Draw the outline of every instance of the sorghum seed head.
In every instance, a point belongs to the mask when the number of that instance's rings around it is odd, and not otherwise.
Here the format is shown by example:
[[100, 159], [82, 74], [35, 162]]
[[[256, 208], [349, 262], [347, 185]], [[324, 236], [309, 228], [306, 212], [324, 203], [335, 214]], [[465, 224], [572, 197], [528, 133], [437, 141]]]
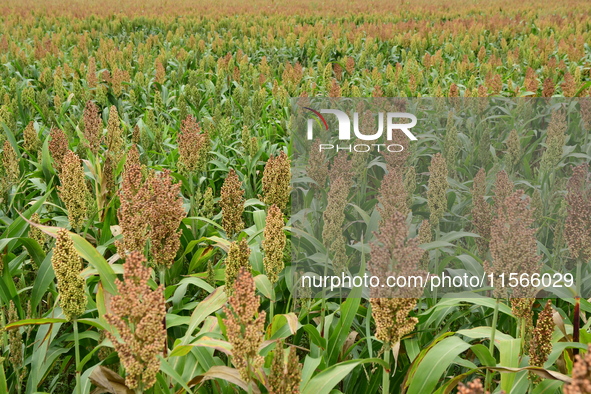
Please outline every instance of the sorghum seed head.
[[63, 160], [59, 177], [61, 185], [58, 188], [60, 198], [64, 203], [68, 212], [68, 218], [72, 228], [79, 230], [87, 218], [88, 210], [88, 189], [86, 184], [85, 177], [81, 161], [77, 154], [68, 150]]
[[60, 304], [64, 314], [69, 321], [73, 320], [84, 313], [86, 309], [87, 300], [85, 292], [85, 281], [80, 274], [83, 269], [83, 265], [68, 231], [62, 228], [58, 230], [56, 242], [51, 260], [57, 281], [57, 285], [60, 299]]
[[242, 219], [242, 214], [244, 210], [244, 190], [242, 189], [242, 185], [234, 169], [231, 169], [226, 178], [221, 189], [221, 193], [220, 206], [222, 210], [222, 225], [228, 237], [231, 237], [242, 230], [244, 226], [244, 223]]
[[316, 184], [312, 187], [321, 189], [324, 188], [328, 175], [328, 162], [324, 153], [319, 149], [320, 143], [320, 139], [316, 139], [310, 149], [307, 168], [307, 174]]
[[[8, 361], [15, 366], [21, 366], [23, 359], [23, 346], [22, 335], [18, 326], [13, 329], [8, 331], [9, 355]], [[18, 321], [19, 317], [15, 306], [13, 301], [11, 300], [9, 304], [7, 316], [8, 323], [12, 323]]]
[[98, 106], [92, 101], [87, 101], [83, 114], [83, 134], [85, 139], [84, 146], [96, 155], [99, 149], [102, 138], [103, 125]]
[[587, 261], [591, 256], [591, 174], [589, 171], [589, 165], [585, 163], [574, 168], [573, 173], [567, 184], [567, 188], [568, 192], [566, 198], [568, 215], [565, 224], [564, 233], [570, 252], [572, 258]]
[[246, 239], [243, 238], [240, 242], [231, 242], [226, 259], [225, 275], [226, 289], [226, 293], [229, 295], [233, 294], [236, 279], [242, 268], [248, 268], [249, 266], [250, 249], [248, 246]]
[[36, 154], [41, 148], [42, 144], [34, 127], [34, 122], [30, 121], [23, 131], [24, 147], [28, 152], [32, 154]]
[[277, 205], [271, 205], [268, 211], [264, 231], [264, 238], [262, 245], [265, 254], [264, 255], [263, 263], [268, 277], [272, 284], [276, 283], [278, 279], [278, 276], [284, 268], [283, 257], [283, 253], [286, 243], [286, 236], [283, 230], [284, 224], [283, 214]]
[[264, 202], [269, 206], [274, 204], [278, 206], [281, 210], [285, 209], [289, 200], [291, 175], [290, 161], [285, 152], [282, 151], [279, 155], [270, 157], [264, 168], [262, 183]]
[[563, 386], [563, 394], [591, 394], [591, 344], [589, 344], [587, 353], [584, 356], [576, 355], [572, 370], [572, 381]]
[[298, 394], [301, 381], [301, 365], [299, 362], [295, 348], [291, 347], [289, 349], [287, 362], [285, 362], [285, 354], [282, 341], [277, 341], [273, 359], [271, 366], [271, 373], [269, 377], [269, 394]]
[[204, 153], [203, 151], [207, 146], [206, 142], [207, 134], [201, 132], [201, 129], [195, 118], [191, 114], [183, 120], [178, 138], [179, 161], [178, 164], [181, 173], [188, 174], [198, 170], [200, 170], [199, 165], [201, 162], [201, 157]]
[[552, 345], [551, 341], [554, 328], [552, 302], [548, 300], [543, 310], [538, 316], [538, 320], [534, 329], [529, 351], [530, 359], [530, 365], [533, 366], [543, 367], [548, 358], [549, 355], [552, 350]]
[[67, 136], [62, 129], [52, 128], [49, 136], [50, 140], [48, 145], [50, 154], [54, 162], [57, 171], [60, 172], [64, 157], [69, 149]]
[[146, 211], [143, 212], [149, 224], [149, 229], [147, 235], [150, 240], [150, 253], [154, 263], [159, 266], [170, 267], [173, 263], [180, 246], [180, 232], [179, 227], [182, 220], [186, 215], [180, 193], [180, 183], [172, 184], [173, 179], [168, 169], [154, 176], [149, 177], [146, 182], [146, 186], [150, 192], [151, 196], [150, 200], [146, 203]]
[[2, 158], [2, 165], [4, 172], [4, 183], [7, 185], [12, 185], [18, 182], [20, 177], [19, 160], [17, 154], [13, 148], [9, 141], [5, 141], [3, 145]]
[[401, 171], [401, 169], [393, 167], [389, 167], [388, 173], [383, 178], [379, 190], [378, 202], [379, 202], [381, 206], [377, 208], [383, 221], [392, 217], [395, 211], [407, 216], [410, 210], [407, 204], [408, 202], [408, 195], [404, 183]]
[[546, 147], [541, 159], [540, 166], [540, 172], [545, 173], [551, 171], [553, 171], [560, 161], [562, 157], [563, 149], [567, 137], [565, 133], [567, 128], [566, 113], [563, 109], [552, 113], [551, 119], [546, 132], [547, 136], [545, 141]]
[[448, 173], [446, 161], [439, 152], [432, 157], [431, 165], [429, 167], [430, 175], [428, 183], [428, 204], [430, 211], [430, 223], [433, 225], [437, 225], [443, 216], [444, 212], [447, 208], [447, 194], [448, 183], [447, 179]]
[[211, 219], [213, 217], [214, 213], [215, 201], [214, 203], [213, 189], [208, 186], [203, 196], [201, 209], [200, 210], [200, 216]]

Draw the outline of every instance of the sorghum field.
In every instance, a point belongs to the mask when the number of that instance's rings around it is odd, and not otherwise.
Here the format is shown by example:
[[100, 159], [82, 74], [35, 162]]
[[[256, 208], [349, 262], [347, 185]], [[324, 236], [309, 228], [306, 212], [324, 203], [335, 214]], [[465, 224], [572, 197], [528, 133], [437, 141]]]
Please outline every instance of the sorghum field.
[[[174, 1], [4, 0], [0, 8], [0, 393], [356, 393], [591, 393], [591, 302], [591, 171], [591, 100], [591, 8], [585, 0], [545, 1], [418, 0], [404, 1]], [[368, 171], [355, 155], [316, 154], [303, 164], [292, 160], [292, 97], [307, 102], [315, 97], [455, 97], [448, 115], [431, 120], [434, 133], [395, 157], [377, 155]], [[318, 217], [325, 230], [305, 235], [312, 254], [343, 272], [354, 258], [371, 267], [388, 259], [440, 274], [444, 265], [449, 273], [572, 273], [573, 285], [556, 294], [526, 291], [510, 297], [498, 288], [479, 292], [464, 289], [453, 297], [421, 296], [403, 298], [351, 297], [312, 298], [294, 292], [294, 255], [291, 248], [295, 225], [307, 215]], [[292, 199], [306, 202], [316, 200], [304, 211], [292, 212]], [[360, 238], [345, 222], [352, 220], [365, 236]], [[486, 127], [500, 118], [512, 127]], [[355, 244], [341, 242], [343, 234], [358, 240]]]

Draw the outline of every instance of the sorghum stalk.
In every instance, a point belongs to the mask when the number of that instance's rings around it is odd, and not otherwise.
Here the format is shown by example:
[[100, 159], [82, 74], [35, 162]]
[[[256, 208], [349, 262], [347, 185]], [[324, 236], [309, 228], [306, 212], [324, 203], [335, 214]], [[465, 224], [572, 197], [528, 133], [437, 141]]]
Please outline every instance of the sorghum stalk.
[[[491, 355], [494, 354], [494, 343], [496, 334], [496, 330], [498, 319], [498, 315], [500, 302], [500, 298], [496, 298], [495, 306], [491, 328], [491, 331], [489, 347], [489, 352]], [[491, 370], [487, 369], [485, 380], [485, 390], [490, 391], [490, 386], [492, 382], [492, 375]]]
[[75, 357], [76, 381], [76, 392], [79, 394], [81, 393], [81, 370], [80, 359], [79, 342], [79, 338], [78, 323], [76, 318], [73, 322], [74, 334]]
[[384, 343], [384, 350], [383, 357], [384, 361], [388, 366], [388, 368], [384, 368], [383, 370], [382, 381], [382, 392], [385, 393], [389, 393], [390, 391], [389, 386], [390, 388], [390, 352], [391, 352], [390, 348], [389, 343]]

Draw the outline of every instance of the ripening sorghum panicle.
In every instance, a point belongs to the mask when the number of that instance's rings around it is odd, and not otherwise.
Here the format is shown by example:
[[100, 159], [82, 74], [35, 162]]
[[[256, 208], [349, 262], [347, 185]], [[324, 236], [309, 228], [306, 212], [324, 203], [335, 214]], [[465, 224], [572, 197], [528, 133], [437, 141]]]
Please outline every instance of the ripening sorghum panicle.
[[417, 298], [371, 298], [370, 301], [372, 308], [372, 315], [376, 324], [376, 338], [386, 343], [391, 346], [398, 342], [406, 335], [412, 332], [418, 322], [417, 318], [409, 316], [409, 313], [416, 307]]
[[180, 237], [181, 233], [179, 229], [182, 219], [186, 216], [180, 191], [180, 183], [172, 183], [173, 179], [168, 169], [162, 172], [148, 177], [145, 186], [149, 190], [150, 198], [146, 203], [146, 210], [141, 212], [149, 224], [147, 236], [150, 241], [150, 254], [153, 263], [161, 267], [170, 267], [173, 263], [180, 245]]
[[160, 84], [164, 83], [166, 79], [166, 71], [164, 66], [161, 60], [159, 59], [158, 58], [155, 62], [155, 81]]
[[470, 382], [469, 382], [467, 386], [462, 383], [461, 382], [458, 386], [458, 394], [484, 394], [484, 388], [480, 379], [476, 379]]
[[127, 150], [126, 158], [124, 166], [124, 171], [125, 171], [131, 166], [137, 165], [141, 167], [142, 171], [143, 175], [146, 171], [146, 167], [141, 164], [140, 155], [140, 153], [138, 149], [136, 144], [132, 144], [128, 151]]
[[[418, 238], [408, 239], [408, 229], [405, 216], [396, 211], [390, 219], [382, 222], [379, 231], [376, 235], [376, 240], [371, 246], [370, 258], [368, 265], [371, 275], [378, 276], [381, 281], [392, 275], [402, 276], [413, 275], [426, 277], [426, 272], [420, 269], [420, 263], [424, 250], [418, 247], [419, 242]], [[371, 288], [370, 293], [371, 297], [372, 314], [376, 323], [376, 337], [390, 346], [412, 331], [419, 320], [408, 316], [416, 305], [417, 299], [423, 293], [421, 288], [407, 287], [409, 288]]]
[[299, 389], [301, 382], [301, 374], [302, 366], [299, 361], [295, 347], [289, 347], [287, 362], [286, 361], [282, 341], [277, 341], [271, 366], [271, 372], [269, 378], [269, 394], [297, 394], [301, 391]]
[[2, 155], [2, 178], [3, 176], [2, 182], [4, 187], [9, 187], [14, 184], [17, 183], [20, 177], [19, 158], [9, 141], [4, 141]]
[[275, 204], [283, 211], [286, 207], [289, 200], [291, 175], [290, 161], [286, 153], [282, 151], [279, 155], [270, 157], [265, 166], [262, 180], [263, 200], [268, 206]]
[[[9, 354], [8, 361], [16, 368], [22, 366], [23, 360], [23, 346], [22, 335], [19, 326], [7, 331], [8, 337], [9, 350]], [[7, 323], [12, 323], [20, 320], [14, 302], [10, 300], [7, 312]]]
[[567, 216], [564, 229], [564, 236], [568, 245], [571, 257], [586, 262], [591, 258], [591, 175], [588, 164], [584, 163], [574, 168], [573, 173], [567, 184], [567, 193], [566, 197], [567, 209]]
[[320, 144], [320, 139], [316, 139], [312, 145], [310, 149], [307, 167], [306, 166], [307, 175], [316, 183], [311, 185], [312, 188], [319, 189], [323, 189], [326, 183], [328, 175], [328, 161], [325, 154], [319, 150]]
[[125, 140], [121, 126], [120, 118], [116, 106], [112, 105], [110, 108], [105, 141], [108, 155], [112, 156], [114, 165], [116, 166], [123, 156], [125, 151]]
[[514, 184], [510, 181], [506, 171], [502, 170], [497, 173], [495, 182], [494, 187], [494, 198], [493, 196], [495, 214], [498, 214], [499, 211], [503, 209], [504, 204], [507, 197], [513, 193], [514, 189]]
[[389, 167], [388, 172], [382, 179], [378, 194], [378, 201], [380, 205], [378, 208], [382, 221], [391, 218], [394, 212], [399, 212], [405, 216], [407, 216], [410, 211], [408, 205], [408, 197], [402, 176], [401, 169], [397, 168]]
[[271, 283], [274, 284], [278, 281], [278, 276], [284, 268], [283, 255], [286, 242], [286, 236], [283, 230], [284, 224], [284, 215], [277, 205], [271, 205], [268, 210], [263, 236], [262, 246], [264, 253], [263, 264], [267, 275]]
[[444, 140], [443, 155], [446, 161], [448, 168], [448, 172], [452, 175], [455, 171], [455, 165], [461, 143], [458, 136], [458, 130], [454, 120], [455, 111], [450, 111], [448, 115], [445, 135]]
[[48, 146], [50, 154], [54, 162], [55, 167], [58, 173], [61, 171], [61, 167], [63, 163], [64, 157], [69, 149], [68, 140], [66, 135], [63, 130], [56, 128], [52, 128], [50, 132], [49, 138], [50, 138]]
[[242, 188], [242, 184], [234, 169], [231, 169], [224, 181], [221, 191], [220, 205], [222, 212], [222, 226], [228, 237], [232, 237], [237, 233], [243, 230], [244, 224], [242, 217], [244, 209], [244, 191]]
[[225, 263], [225, 273], [226, 293], [229, 295], [233, 294], [235, 285], [236, 279], [242, 268], [250, 268], [249, 260], [250, 254], [250, 249], [245, 238], [244, 238], [239, 242], [234, 241], [230, 244]]
[[95, 88], [98, 84], [97, 72], [96, 67], [96, 60], [94, 57], [90, 57], [88, 61], [88, 64], [86, 76], [86, 81], [89, 88]]
[[417, 179], [415, 166], [410, 165], [406, 171], [404, 177], [404, 188], [408, 197], [407, 204], [408, 208], [412, 207], [413, 201], [413, 196], [416, 189], [417, 183]]
[[[532, 337], [529, 349], [530, 362], [528, 363], [532, 366], [543, 367], [552, 349], [552, 334], [554, 330], [554, 325], [552, 303], [549, 299], [539, 316], [535, 327], [533, 330]], [[541, 380], [538, 376], [533, 377], [530, 373], [530, 378], [536, 382]]]
[[179, 156], [178, 167], [180, 172], [184, 174], [189, 174], [203, 169], [199, 167], [202, 162], [201, 157], [206, 152], [203, 152], [203, 148], [207, 146], [206, 142], [207, 138], [207, 134], [201, 132], [201, 129], [195, 118], [191, 114], [182, 121], [181, 130], [178, 136], [178, 144]]
[[353, 168], [353, 163], [346, 151], [340, 151], [333, 159], [328, 174], [329, 181], [331, 184], [340, 178], [347, 182], [347, 188], [351, 187], [353, 180], [354, 173]]
[[327, 204], [323, 214], [324, 226], [323, 224], [322, 235], [323, 242], [326, 247], [332, 254], [332, 266], [336, 274], [343, 272], [346, 267], [347, 259], [345, 248], [345, 239], [343, 235], [343, 226], [345, 219], [345, 209], [350, 188], [350, 182], [343, 176], [342, 176], [333, 181], [331, 180], [330, 188], [327, 194]]
[[553, 112], [547, 128], [545, 144], [546, 148], [542, 156], [540, 164], [540, 172], [546, 173], [554, 170], [562, 158], [563, 148], [565, 144], [567, 137], [565, 133], [567, 128], [566, 111], [564, 109]]
[[555, 91], [555, 86], [554, 81], [550, 78], [546, 78], [543, 83], [542, 93], [542, 97], [552, 97]]
[[123, 82], [128, 82], [130, 78], [129, 74], [126, 70], [122, 70], [116, 67], [113, 73], [111, 80], [111, 85], [113, 93], [116, 97], [120, 97], [122, 93], [123, 86]]
[[506, 142], [507, 150], [508, 161], [512, 168], [514, 168], [518, 165], [522, 155], [523, 151], [521, 146], [519, 137], [517, 132], [514, 128], [510, 133]]
[[473, 180], [472, 197], [472, 223], [476, 232], [480, 237], [476, 239], [476, 244], [481, 255], [487, 252], [490, 239], [490, 234], [493, 216], [492, 208], [486, 200], [485, 198], [486, 192], [486, 172], [482, 167], [477, 173]]
[[214, 199], [213, 190], [211, 187], [207, 187], [203, 195], [202, 199], [202, 203], [199, 214], [203, 217], [210, 219], [213, 217], [215, 204]]
[[64, 158], [59, 176], [61, 185], [58, 188], [60, 199], [63, 201], [68, 212], [68, 219], [72, 228], [78, 230], [82, 227], [88, 216], [88, 196], [89, 192], [86, 184], [84, 172], [80, 158], [73, 151], [68, 151]]
[[[364, 173], [367, 168], [368, 162], [372, 155], [368, 152], [356, 152], [352, 158], [352, 167], [356, 176], [361, 177]], [[365, 142], [361, 139], [357, 139], [354, 144], [362, 144]]]
[[251, 135], [250, 130], [248, 126], [244, 125], [242, 130], [241, 139], [242, 147], [245, 153], [252, 157], [257, 153], [258, 149], [258, 141], [256, 137]]
[[531, 207], [535, 221], [539, 223], [544, 216], [544, 204], [542, 198], [541, 190], [536, 188], [532, 193], [531, 200]]
[[228, 301], [229, 306], [224, 307], [227, 340], [232, 344], [232, 361], [244, 381], [248, 382], [252, 381], [258, 369], [263, 365], [264, 359], [258, 353], [264, 337], [265, 321], [266, 315], [264, 311], [259, 312], [260, 302], [260, 297], [255, 294], [256, 289], [254, 281], [248, 269], [242, 268], [239, 272], [234, 285], [234, 291]]
[[528, 67], [525, 77], [524, 82], [524, 86], [526, 90], [527, 91], [535, 93], [537, 96], [537, 92], [539, 87], [539, 81], [536, 76], [535, 71], [530, 67]]
[[575, 355], [575, 360], [572, 369], [572, 381], [563, 385], [563, 394], [591, 394], [591, 343], [588, 347], [587, 353], [583, 356], [579, 354]]
[[84, 313], [86, 309], [87, 299], [85, 292], [85, 280], [80, 274], [84, 267], [68, 231], [62, 228], [58, 231], [51, 261], [57, 280], [57, 285], [60, 302], [63, 312], [68, 321], [72, 321]]
[[118, 337], [109, 331], [105, 334], [111, 340], [122, 364], [126, 371], [125, 381], [127, 386], [132, 389], [146, 390], [153, 386], [156, 380], [156, 375], [160, 368], [160, 362], [158, 358], [166, 349], [166, 340], [167, 336], [164, 323], [166, 312], [163, 285], [153, 291], [147, 283], [151, 276], [150, 269], [145, 266], [146, 261], [144, 256], [139, 252], [132, 252], [126, 259], [124, 266], [124, 281], [117, 279], [115, 283], [118, 289], [118, 295], [113, 296], [111, 300], [111, 312], [105, 315], [106, 320], [118, 331]]
[[[424, 219], [421, 223], [418, 232], [418, 244], [421, 245], [429, 243], [432, 241], [432, 228], [428, 219]], [[429, 253], [426, 249], [421, 257], [420, 268], [428, 271], [429, 265]]]
[[102, 140], [103, 125], [98, 106], [92, 101], [87, 101], [83, 114], [83, 127], [82, 127], [84, 139], [84, 147], [90, 150], [95, 155], [97, 154]]
[[428, 197], [428, 204], [430, 212], [430, 224], [437, 227], [447, 207], [447, 193], [448, 183], [447, 179], [448, 173], [446, 160], [439, 152], [432, 157], [431, 164], [429, 167], [430, 176], [428, 182], [428, 189], [427, 193]]
[[118, 251], [120, 256], [124, 256], [128, 253], [135, 251], [144, 252], [145, 248], [148, 228], [148, 222], [143, 214], [150, 196], [146, 187], [142, 187], [144, 182], [141, 165], [136, 163], [126, 163], [122, 178], [121, 190], [119, 191], [120, 205], [117, 215], [123, 238], [116, 243]]
[[30, 121], [25, 128], [23, 132], [23, 146], [27, 152], [32, 155], [32, 158], [35, 159], [42, 146], [42, 143], [39, 138], [34, 126], [34, 122]]
[[565, 97], [574, 97], [576, 93], [577, 89], [577, 85], [575, 79], [571, 73], [567, 71], [564, 75], [564, 80], [561, 86], [564, 98]]

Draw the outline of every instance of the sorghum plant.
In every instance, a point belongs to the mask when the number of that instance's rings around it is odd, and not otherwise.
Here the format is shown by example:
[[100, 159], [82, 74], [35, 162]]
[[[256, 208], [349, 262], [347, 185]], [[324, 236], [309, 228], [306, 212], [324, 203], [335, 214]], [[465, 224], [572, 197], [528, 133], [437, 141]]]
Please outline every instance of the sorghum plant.
[[259, 312], [260, 298], [255, 295], [255, 284], [251, 274], [246, 268], [241, 268], [236, 278], [233, 295], [229, 296], [228, 305], [224, 309], [226, 316], [224, 320], [228, 340], [232, 345], [232, 361], [234, 365], [240, 372], [242, 379], [248, 383], [254, 379], [257, 370], [263, 363], [263, 358], [259, 354], [259, 348], [263, 340], [264, 327], [266, 315], [264, 311]]

